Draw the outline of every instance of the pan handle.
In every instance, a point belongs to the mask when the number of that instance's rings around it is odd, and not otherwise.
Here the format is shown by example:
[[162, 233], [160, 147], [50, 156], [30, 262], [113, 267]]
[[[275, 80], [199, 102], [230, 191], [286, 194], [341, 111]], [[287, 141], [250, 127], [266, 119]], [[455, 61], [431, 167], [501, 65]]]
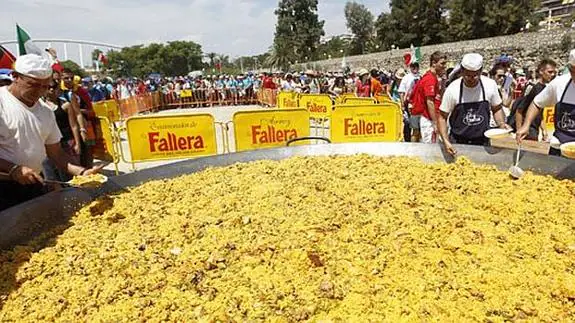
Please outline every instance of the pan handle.
[[290, 140], [286, 143], [286, 146], [289, 147], [292, 143], [300, 141], [309, 140], [322, 140], [328, 143], [329, 144], [331, 144], [331, 140], [327, 138], [323, 137], [309, 136], [311, 137], [306, 137], [294, 138]]

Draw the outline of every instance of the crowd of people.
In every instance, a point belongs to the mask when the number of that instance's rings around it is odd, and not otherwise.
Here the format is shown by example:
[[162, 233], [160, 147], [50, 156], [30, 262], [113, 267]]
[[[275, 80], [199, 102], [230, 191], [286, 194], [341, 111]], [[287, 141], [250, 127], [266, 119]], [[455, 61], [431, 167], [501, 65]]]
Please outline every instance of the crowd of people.
[[[567, 67], [558, 78], [558, 65], [551, 59], [542, 59], [533, 71], [515, 67], [512, 57], [503, 55], [490, 64], [481, 55], [473, 53], [464, 55], [460, 63], [448, 68], [447, 56], [439, 51], [430, 56], [428, 71], [421, 73], [419, 63], [411, 63], [407, 70], [401, 68], [394, 71], [367, 70], [320, 73], [310, 70], [298, 73], [268, 73], [231, 76], [227, 75], [137, 79], [117, 79], [92, 77], [81, 79], [68, 69], [53, 70], [48, 59], [34, 55], [23, 55], [18, 58], [13, 71], [0, 70], [0, 170], [8, 180], [0, 178], [0, 210], [4, 209], [43, 194], [46, 189], [42, 182], [47, 179], [65, 182], [75, 175], [98, 173], [102, 167], [94, 167], [93, 148], [96, 143], [97, 121], [91, 103], [109, 99], [119, 99], [154, 91], [181, 96], [187, 91], [219, 95], [252, 96], [259, 90], [293, 91], [299, 93], [323, 93], [336, 97], [343, 94], [354, 93], [359, 97], [387, 96], [401, 106], [404, 117], [404, 140], [408, 142], [441, 143], [449, 154], [457, 154], [454, 144], [483, 145], [489, 144], [483, 133], [490, 128], [514, 129], [519, 142], [526, 139], [548, 141], [554, 140], [561, 144], [575, 141], [575, 88], [572, 84], [575, 77], [575, 50], [570, 53]], [[550, 138], [542, 118], [542, 109], [555, 105], [555, 134]], [[559, 149], [551, 148], [550, 155], [560, 155]]]
[[[561, 96], [555, 100], [537, 101], [538, 96], [555, 77], [559, 73], [557, 64], [552, 59], [542, 59], [533, 70], [515, 67], [513, 57], [503, 54], [492, 62], [486, 62], [480, 54], [466, 54], [459, 63], [448, 66], [447, 55], [436, 51], [430, 57], [429, 70], [421, 74], [419, 63], [415, 62], [409, 65], [408, 69], [400, 68], [393, 72], [388, 71], [360, 69], [356, 72], [317, 73], [312, 71], [271, 75], [267, 74], [262, 76], [262, 87], [300, 93], [324, 93], [335, 97], [345, 93], [353, 93], [359, 97], [370, 97], [387, 96], [401, 105], [404, 117], [404, 141], [412, 142], [435, 143], [441, 141], [452, 155], [456, 153], [452, 143], [482, 145], [488, 144], [483, 132], [489, 129], [498, 127], [517, 131], [521, 139], [548, 141], [552, 140], [542, 120], [542, 108], [555, 105]], [[568, 78], [571, 70], [569, 65], [562, 73]], [[551, 148], [550, 154], [559, 155], [558, 149]], [[571, 53], [570, 63], [575, 64], [575, 53]], [[530, 109], [534, 116], [529, 115]]]

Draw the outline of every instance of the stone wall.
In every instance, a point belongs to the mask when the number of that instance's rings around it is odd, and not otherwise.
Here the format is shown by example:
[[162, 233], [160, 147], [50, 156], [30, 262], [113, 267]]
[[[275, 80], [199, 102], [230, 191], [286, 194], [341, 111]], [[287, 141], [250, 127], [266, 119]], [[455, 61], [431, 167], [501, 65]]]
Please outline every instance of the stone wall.
[[[422, 68], [426, 69], [429, 64], [429, 56], [436, 51], [446, 52], [451, 63], [457, 63], [465, 53], [476, 52], [482, 54], [487, 62], [491, 62], [502, 53], [512, 55], [517, 63], [515, 66], [532, 67], [542, 58], [546, 57], [554, 59], [561, 67], [566, 63], [568, 54], [560, 49], [561, 40], [566, 33], [570, 34], [575, 41], [575, 31], [568, 29], [561, 29], [557, 30], [544, 31], [489, 38], [442, 44], [421, 47], [422, 59]], [[363, 68], [370, 69], [376, 67], [388, 70], [394, 70], [403, 66], [403, 55], [410, 49], [400, 49], [358, 56], [346, 57], [347, 64], [353, 72]], [[342, 58], [307, 63], [307, 67], [325, 71], [336, 71], [341, 69]], [[306, 67], [299, 66], [295, 70]]]

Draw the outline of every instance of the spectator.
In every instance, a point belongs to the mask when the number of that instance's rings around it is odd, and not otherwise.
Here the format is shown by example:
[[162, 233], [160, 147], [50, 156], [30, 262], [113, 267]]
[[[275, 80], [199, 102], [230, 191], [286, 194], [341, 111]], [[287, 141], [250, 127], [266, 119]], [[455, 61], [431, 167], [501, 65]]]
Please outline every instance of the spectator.
[[[56, 122], [62, 136], [60, 143], [62, 150], [70, 156], [70, 160], [76, 164], [79, 164], [79, 157], [81, 150], [80, 145], [81, 141], [80, 130], [77, 121], [76, 113], [70, 103], [65, 102], [61, 97], [62, 92], [58, 82], [54, 80], [51, 85], [44, 101], [46, 105], [54, 114]], [[43, 163], [43, 173], [46, 179], [64, 182], [71, 180], [72, 176], [64, 169], [59, 169], [51, 159], [45, 159]]]
[[379, 96], [383, 94], [384, 93], [382, 84], [379, 80], [380, 74], [378, 70], [374, 69], [370, 71], [371, 79], [371, 85], [370, 83], [371, 96]]
[[[552, 60], [548, 59], [544, 59], [538, 64], [537, 71], [538, 76], [536, 84], [525, 89], [525, 95], [518, 101], [517, 108], [514, 114], [515, 116], [515, 124], [511, 122], [515, 129], [518, 129], [522, 127], [529, 107], [537, 95], [542, 92], [551, 81], [555, 78], [557, 71], [557, 64]], [[542, 109], [531, 124], [526, 139], [531, 140], [538, 140], [540, 130], [543, 141], [548, 141], [549, 137], [542, 118]]]
[[446, 71], [447, 56], [440, 52], [434, 52], [430, 58], [430, 69], [425, 73], [421, 79], [415, 86], [413, 98], [413, 106], [412, 115], [416, 116], [420, 116], [420, 129], [423, 143], [435, 143], [438, 132], [438, 123], [439, 108], [441, 104], [440, 79]]
[[362, 69], [356, 74], [358, 75], [358, 79], [356, 81], [356, 95], [359, 97], [370, 97], [371, 93], [371, 78], [369, 73], [366, 69]]
[[420, 116], [412, 116], [411, 111], [412, 107], [411, 98], [413, 91], [415, 85], [420, 78], [419, 71], [419, 65], [416, 61], [415, 63], [410, 64], [410, 72], [402, 80], [399, 86], [398, 93], [399, 91], [401, 105], [406, 112], [409, 117], [410, 123], [411, 133], [410, 137], [412, 142], [419, 142], [421, 137], [420, 130]]

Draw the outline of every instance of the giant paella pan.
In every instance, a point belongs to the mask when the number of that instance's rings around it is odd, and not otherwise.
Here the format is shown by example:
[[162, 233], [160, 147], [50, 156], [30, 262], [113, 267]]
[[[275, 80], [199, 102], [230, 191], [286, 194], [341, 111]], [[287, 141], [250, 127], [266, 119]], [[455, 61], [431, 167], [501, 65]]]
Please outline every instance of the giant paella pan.
[[514, 151], [462, 146], [457, 147], [462, 157], [451, 161], [437, 146], [412, 144], [348, 144], [304, 146], [239, 153], [192, 160], [113, 178], [98, 191], [69, 190], [53, 193], [0, 213], [0, 291], [0, 321], [269, 321], [280, 322], [303, 321], [496, 321], [525, 320], [554, 322], [575, 320], [575, 167], [569, 160], [526, 153], [521, 156], [521, 167], [529, 171], [521, 180], [513, 181], [505, 171], [514, 161]]

